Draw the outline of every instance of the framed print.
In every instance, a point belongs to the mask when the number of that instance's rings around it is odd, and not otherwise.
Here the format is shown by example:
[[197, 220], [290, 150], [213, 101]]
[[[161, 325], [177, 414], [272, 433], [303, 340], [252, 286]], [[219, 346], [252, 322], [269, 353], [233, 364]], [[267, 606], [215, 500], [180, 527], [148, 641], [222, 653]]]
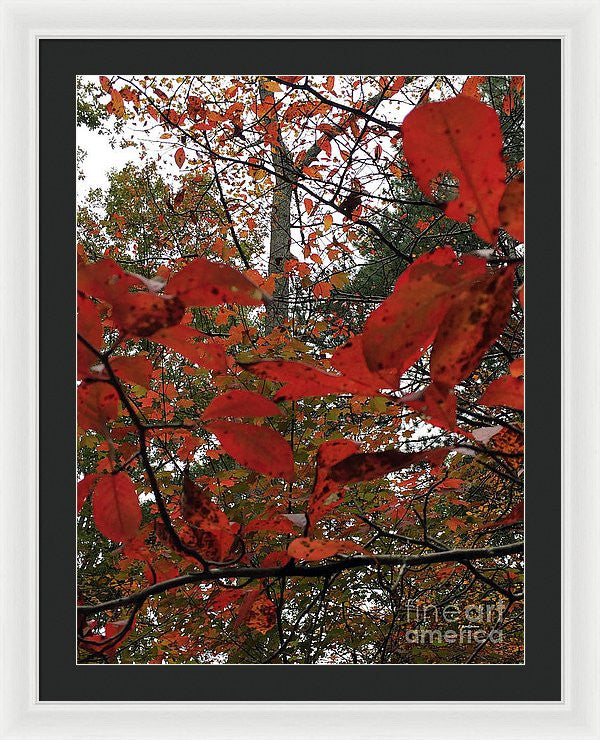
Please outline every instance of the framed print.
[[[223, 32], [224, 8], [212, 7], [202, 23], [182, 4], [180, 19], [195, 31], [144, 34], [121, 8], [118, 38], [90, 24], [91, 34], [59, 31], [58, 22], [27, 3], [5, 6], [8, 49], [19, 49], [30, 89], [6, 130], [27, 168], [6, 170], [6, 237], [29, 246], [18, 254], [6, 250], [8, 337], [16, 362], [6, 366], [7, 414], [15, 430], [6, 444], [27, 491], [5, 527], [10, 566], [2, 576], [20, 616], [5, 614], [6, 664], [19, 678], [5, 686], [6, 736], [76, 735], [98, 721], [105, 735], [192, 733], [199, 722], [218, 737], [269, 732], [332, 734], [395, 736], [479, 732], [496, 715], [486, 733], [522, 737], [534, 717], [544, 736], [599, 736], [589, 691], [597, 668], [597, 635], [593, 629], [594, 571], [576, 564], [595, 561], [589, 524], [595, 511], [594, 386], [587, 356], [594, 332], [594, 259], [577, 238], [593, 215], [597, 117], [582, 90], [595, 63], [584, 51], [599, 12], [585, 3], [556, 14], [540, 32], [523, 4], [519, 34], [493, 14], [477, 16], [488, 33], [419, 32], [377, 33], [342, 30], [327, 10], [321, 35], [283, 30], [307, 12], [292, 4], [282, 26], [269, 22], [270, 3], [252, 3], [256, 16], [232, 2], [237, 31]], [[447, 13], [433, 3], [422, 11], [434, 26]], [[15, 394], [16, 365], [29, 380], [28, 393]], [[159, 24], [166, 8], [156, 2], [146, 16]], [[17, 634], [30, 659], [17, 668]], [[6, 99], [14, 99], [14, 79], [5, 79]], [[18, 562], [28, 574], [15, 589]]]

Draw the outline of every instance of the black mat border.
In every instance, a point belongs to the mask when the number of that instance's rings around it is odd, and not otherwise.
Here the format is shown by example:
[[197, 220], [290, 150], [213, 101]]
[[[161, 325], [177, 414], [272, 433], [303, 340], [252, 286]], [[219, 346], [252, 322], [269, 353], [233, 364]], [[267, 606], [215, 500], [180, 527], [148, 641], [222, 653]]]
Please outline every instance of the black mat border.
[[[559, 423], [560, 367], [555, 348], [560, 346], [561, 178], [559, 159], [561, 148], [561, 48], [559, 39], [531, 40], [63, 40], [40, 40], [40, 454], [40, 681], [39, 700], [143, 701], [300, 700], [359, 701], [561, 700], [560, 502], [561, 456]], [[73, 613], [75, 528], [67, 525], [72, 520], [75, 411], [73, 382], [75, 317], [74, 308], [75, 131], [74, 110], [75, 74], [142, 74], [308, 74], [436, 74], [526, 74], [527, 207], [527, 473], [527, 551], [526, 666], [75, 666]]]

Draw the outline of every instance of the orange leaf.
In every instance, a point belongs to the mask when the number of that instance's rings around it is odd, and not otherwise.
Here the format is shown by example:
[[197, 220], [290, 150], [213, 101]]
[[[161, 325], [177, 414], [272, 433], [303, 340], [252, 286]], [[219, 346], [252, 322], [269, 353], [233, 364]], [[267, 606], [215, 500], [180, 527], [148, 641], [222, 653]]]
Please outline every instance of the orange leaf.
[[177, 166], [181, 169], [185, 161], [186, 157], [184, 149], [180, 146], [176, 151], [174, 156]]
[[313, 209], [314, 205], [313, 201], [309, 198], [305, 198], [304, 201], [304, 205], [307, 215], [308, 213], [309, 216]]
[[342, 553], [355, 552], [361, 552], [370, 556], [369, 552], [359, 545], [351, 541], [345, 540], [313, 540], [309, 538], [302, 537], [294, 540], [289, 544], [287, 551], [292, 558], [308, 561], [316, 561], [331, 557]]
[[477, 101], [481, 101], [481, 95], [479, 91], [479, 86], [485, 82], [488, 78], [485, 76], [471, 76], [466, 79], [461, 90], [461, 94], [469, 97]]
[[120, 92], [113, 88], [111, 88], [110, 91], [112, 107], [112, 111], [117, 118], [122, 118], [124, 115], [124, 104], [122, 96]]
[[510, 365], [509, 370], [511, 375], [515, 377], [522, 377], [524, 374], [524, 357], [515, 359]]
[[111, 303], [126, 294], [134, 286], [141, 287], [141, 282], [133, 275], [124, 271], [117, 263], [110, 259], [103, 259], [93, 263], [86, 263], [78, 265], [77, 280], [77, 287], [79, 291], [103, 301]]
[[243, 466], [260, 473], [276, 478], [282, 478], [291, 482], [294, 478], [294, 463], [292, 451], [287, 441], [282, 435], [271, 428], [236, 422], [216, 421], [204, 426], [206, 430], [217, 437], [224, 450], [239, 463]]

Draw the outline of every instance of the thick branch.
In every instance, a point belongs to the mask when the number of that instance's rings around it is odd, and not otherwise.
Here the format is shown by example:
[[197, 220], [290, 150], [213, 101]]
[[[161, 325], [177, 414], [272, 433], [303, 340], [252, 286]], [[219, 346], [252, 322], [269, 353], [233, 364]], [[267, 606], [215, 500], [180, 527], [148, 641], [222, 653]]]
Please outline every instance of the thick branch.
[[155, 584], [129, 596], [93, 605], [77, 606], [78, 613], [91, 614], [142, 602], [150, 596], [175, 588], [194, 583], [232, 578], [248, 578], [252, 580], [271, 577], [300, 577], [319, 578], [332, 575], [339, 572], [357, 568], [399, 565], [410, 566], [427, 565], [444, 562], [468, 562], [473, 560], [498, 557], [519, 553], [523, 551], [523, 541], [492, 547], [459, 549], [415, 555], [401, 555], [355, 556], [318, 565], [287, 565], [282, 567], [258, 568], [243, 566], [217, 569], [181, 576]]

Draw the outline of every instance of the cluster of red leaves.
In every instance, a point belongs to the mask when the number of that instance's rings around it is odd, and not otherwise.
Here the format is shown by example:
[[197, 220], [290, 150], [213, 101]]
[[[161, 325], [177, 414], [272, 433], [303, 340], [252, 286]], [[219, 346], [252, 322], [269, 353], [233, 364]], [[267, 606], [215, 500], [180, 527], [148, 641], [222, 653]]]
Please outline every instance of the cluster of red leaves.
[[[449, 246], [441, 246], [415, 260], [398, 279], [390, 296], [367, 318], [363, 331], [334, 351], [327, 369], [282, 358], [234, 363], [224, 344], [183, 323], [188, 308], [233, 304], [256, 307], [270, 299], [252, 278], [225, 264], [197, 257], [166, 280], [151, 280], [125, 271], [111, 259], [78, 265], [78, 331], [85, 341], [78, 345], [78, 426], [108, 436], [108, 426], [120, 415], [119, 394], [112, 373], [122, 382], [149, 388], [153, 367], [147, 356], [113, 356], [103, 364], [103, 327], [118, 330], [120, 342], [129, 337], [145, 339], [178, 353], [188, 361], [218, 373], [246, 371], [265, 380], [283, 384], [271, 399], [243, 389], [229, 389], [212, 400], [200, 418], [204, 427], [239, 464], [265, 476], [292, 482], [295, 476], [293, 448], [280, 432], [254, 420], [282, 416], [278, 402], [341, 394], [376, 396], [398, 389], [401, 376], [430, 349], [430, 384], [419, 394], [399, 399], [436, 426], [457, 432], [455, 387], [471, 375], [504, 329], [511, 312], [515, 290], [515, 266], [491, 268], [483, 257], [467, 256], [460, 259]], [[452, 173], [458, 184], [458, 196], [444, 207], [447, 217], [470, 224], [477, 235], [493, 245], [501, 227], [518, 240], [523, 240], [523, 180], [515, 179], [507, 184], [500, 126], [496, 112], [478, 101], [480, 78], [469, 78], [460, 96], [445, 102], [420, 105], [407, 116], [402, 127], [404, 154], [422, 192], [433, 197], [433, 181], [442, 173]], [[269, 553], [262, 567], [285, 565], [291, 559], [314, 561], [351, 552], [370, 553], [353, 541], [311, 539], [314, 526], [340, 504], [349, 483], [372, 480], [416, 464], [440, 465], [448, 452], [448, 447], [408, 454], [394, 449], [363, 453], [352, 439], [335, 439], [319, 446], [313, 486], [308, 496], [303, 537], [294, 537], [285, 550]], [[298, 522], [272, 508], [240, 528], [213, 501], [209, 490], [184, 476], [179, 508], [171, 522], [160, 520], [153, 527], [159, 543], [181, 553], [181, 543], [211, 563], [226, 563], [240, 534], [267, 531], [293, 535]], [[130, 554], [150, 558], [140, 529], [142, 513], [136, 488], [127, 471], [88, 474], [78, 483], [78, 512], [91, 493], [94, 522], [106, 538], [125, 543]], [[275, 623], [276, 605], [263, 587], [223, 592], [210, 603], [213, 610], [238, 603], [236, 622], [266, 633]], [[511, 364], [509, 375], [493, 380], [478, 403], [523, 409], [523, 359]], [[91, 636], [90, 641], [113, 648], [121, 639], [116, 625], [107, 625], [105, 637]], [[111, 94], [111, 113], [123, 117], [123, 96], [106, 81], [102, 87]], [[402, 87], [403, 78], [396, 78], [386, 97]], [[174, 157], [180, 168], [185, 160], [185, 152], [179, 148]], [[513, 522], [520, 512], [514, 511], [497, 525]], [[310, 215], [315, 204], [307, 197], [303, 206]], [[199, 106], [187, 110], [192, 120], [200, 114]], [[160, 579], [160, 568], [151, 566], [153, 581]], [[321, 148], [331, 148], [327, 135]]]

